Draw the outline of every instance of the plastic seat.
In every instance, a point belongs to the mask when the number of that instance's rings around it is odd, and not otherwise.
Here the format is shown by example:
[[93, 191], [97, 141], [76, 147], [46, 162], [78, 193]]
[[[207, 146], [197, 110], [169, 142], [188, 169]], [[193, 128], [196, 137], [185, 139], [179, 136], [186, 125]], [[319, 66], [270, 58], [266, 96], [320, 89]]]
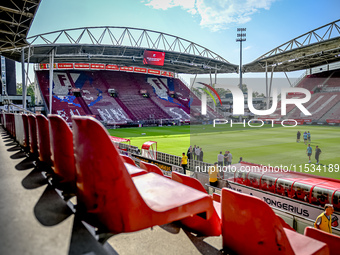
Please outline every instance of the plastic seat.
[[[124, 164], [126, 168], [126, 169], [130, 175], [132, 177], [137, 176], [148, 173], [148, 172], [143, 169], [139, 168], [138, 167], [133, 165], [129, 163], [124, 162]], [[123, 157], [122, 160], [124, 160]]]
[[54, 114], [48, 114], [49, 124], [50, 145], [51, 151], [51, 157], [53, 164], [52, 168], [54, 173], [57, 177], [57, 180], [61, 183], [70, 183], [71, 188], [75, 190], [76, 180], [76, 174], [74, 157], [73, 140], [73, 135], [72, 131], [66, 122], [61, 116]]
[[23, 133], [23, 147], [25, 151], [29, 151], [29, 131], [28, 120], [28, 116], [26, 114], [22, 114], [21, 117], [22, 117], [23, 125], [24, 132]]
[[268, 205], [259, 198], [224, 188], [222, 190], [222, 231], [223, 247], [225, 250], [234, 252], [241, 255], [246, 254], [328, 254], [329, 250], [326, 244], [312, 239], [283, 227], [279, 219]]
[[49, 166], [52, 166], [51, 154], [50, 143], [49, 128], [49, 124], [48, 120], [44, 115], [38, 114], [36, 116], [37, 136], [38, 158], [40, 161]]
[[189, 176], [176, 172], [173, 171], [172, 174], [172, 179], [176, 181], [191, 187], [197, 190], [201, 191], [205, 193], [207, 193], [207, 192], [201, 183], [197, 179], [189, 177]]
[[162, 176], [164, 176], [163, 172], [162, 171], [159, 167], [154, 164], [148, 163], [149, 162], [140, 161], [140, 168], [141, 168], [147, 171], [148, 172], [153, 172]]
[[37, 139], [37, 138], [36, 119], [35, 121], [36, 117], [33, 115], [28, 115], [29, 136], [29, 142], [30, 152], [31, 156], [36, 156], [38, 152]]
[[77, 178], [77, 207], [80, 212], [85, 212], [84, 218], [91, 224], [95, 226], [100, 230], [115, 234], [136, 231], [157, 225], [161, 225], [200, 213], [210, 219], [213, 212], [212, 200], [208, 195], [154, 173], [143, 174], [132, 178], [129, 174], [123, 161], [111, 140], [108, 133], [101, 123], [90, 117], [72, 116], [73, 126], [74, 148]]
[[128, 163], [134, 166], [136, 166], [135, 161], [131, 158], [128, 156], [120, 154], [120, 155], [126, 163]]
[[330, 253], [330, 255], [338, 255], [340, 251], [340, 236], [339, 236], [325, 232], [321, 230], [310, 227], [306, 227], [304, 233], [304, 235], [320, 241], [325, 243], [328, 245]]
[[[191, 231], [204, 236], [217, 236], [221, 235], [221, 219], [220, 217], [221, 205], [218, 201], [213, 201], [214, 212], [212, 216], [209, 220], [204, 219], [196, 215], [191, 216], [181, 220], [181, 224], [182, 224], [191, 230]], [[172, 172], [172, 179], [183, 184], [193, 188], [207, 194], [207, 193], [202, 184], [198, 180], [183, 174], [176, 172]]]

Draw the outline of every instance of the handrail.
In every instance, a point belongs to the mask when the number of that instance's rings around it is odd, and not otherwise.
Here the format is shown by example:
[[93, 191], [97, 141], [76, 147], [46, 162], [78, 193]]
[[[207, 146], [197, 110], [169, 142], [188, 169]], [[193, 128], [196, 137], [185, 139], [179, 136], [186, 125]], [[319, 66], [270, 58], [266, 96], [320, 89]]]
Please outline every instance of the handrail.
[[[35, 114], [35, 113], [31, 111], [19, 106], [12, 103], [8, 103], [8, 106], [10, 106], [10, 105], [18, 108], [25, 112], [32, 113], [30, 114]], [[8, 112], [10, 112], [10, 107], [8, 107]]]

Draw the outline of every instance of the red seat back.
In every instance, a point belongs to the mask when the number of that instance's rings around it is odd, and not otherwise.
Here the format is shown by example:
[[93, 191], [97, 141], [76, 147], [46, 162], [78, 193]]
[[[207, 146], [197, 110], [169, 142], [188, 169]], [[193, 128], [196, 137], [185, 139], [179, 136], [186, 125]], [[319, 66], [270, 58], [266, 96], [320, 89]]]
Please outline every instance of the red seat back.
[[173, 171], [172, 174], [172, 179], [175, 181], [179, 182], [183, 184], [191, 187], [197, 190], [201, 191], [205, 193], [207, 193], [203, 186], [197, 179], [189, 177], [189, 176], [176, 172]]
[[51, 157], [50, 142], [49, 130], [49, 126], [48, 119], [43, 115], [40, 114], [36, 115], [37, 135], [37, 144], [39, 156], [39, 160], [49, 165], [52, 165]]
[[125, 162], [130, 164], [134, 166], [136, 166], [135, 161], [131, 158], [128, 156], [124, 155], [120, 155], [124, 161]]
[[142, 161], [140, 161], [140, 168], [141, 168], [149, 172], [153, 172], [160, 175], [164, 176], [163, 172], [162, 171], [159, 167], [154, 164], [149, 163]]
[[304, 232], [304, 236], [305, 235], [314, 239], [318, 240], [327, 244], [329, 248], [330, 254], [331, 255], [338, 255], [340, 251], [340, 236], [336, 236], [336, 235], [325, 232], [321, 230], [310, 227], [306, 227]]
[[36, 123], [35, 119], [37, 118], [33, 115], [28, 115], [28, 119], [29, 133], [29, 139], [30, 153], [34, 155], [35, 154], [38, 152], [37, 149], [37, 136]]
[[73, 133], [77, 190], [77, 210], [86, 212], [91, 215], [92, 223], [113, 233], [130, 232], [139, 230], [156, 225], [161, 225], [201, 213], [208, 219], [212, 217], [213, 211], [212, 200], [208, 195], [154, 173], [141, 174], [132, 178], [126, 168], [122, 159], [111, 140], [107, 131], [100, 122], [90, 117], [73, 116]]
[[229, 249], [238, 254], [294, 254], [280, 221], [271, 208], [263, 201], [255, 197], [224, 188], [222, 191], [222, 200], [221, 204], [222, 210], [222, 228], [223, 246], [225, 249]]
[[[130, 227], [131, 222], [137, 221], [141, 221], [142, 215], [149, 213], [146, 205], [140, 196], [130, 176], [125, 167], [124, 162], [110, 139], [108, 132], [105, 129], [97, 120], [87, 117], [73, 116], [73, 135], [75, 162], [76, 169], [77, 199], [80, 208], [84, 208], [88, 213], [95, 213], [100, 222], [106, 222], [107, 227], [113, 232], [119, 233], [127, 231]], [[131, 211], [135, 212], [133, 219], [132, 216]]]
[[56, 175], [61, 178], [61, 182], [70, 182], [75, 184], [76, 180], [76, 174], [74, 157], [73, 142], [73, 136], [72, 131], [64, 119], [58, 115], [54, 114], [48, 115], [49, 123], [50, 144], [51, 150], [51, 157], [53, 164], [53, 170]]
[[25, 148], [29, 147], [29, 133], [28, 120], [28, 116], [26, 114], [22, 114], [23, 127], [24, 133], [23, 144]]

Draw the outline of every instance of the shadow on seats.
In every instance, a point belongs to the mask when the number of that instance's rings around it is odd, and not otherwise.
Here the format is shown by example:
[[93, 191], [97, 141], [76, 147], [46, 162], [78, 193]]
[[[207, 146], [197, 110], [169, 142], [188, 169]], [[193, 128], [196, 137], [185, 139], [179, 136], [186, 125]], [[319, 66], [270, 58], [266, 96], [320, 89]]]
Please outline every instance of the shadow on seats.
[[66, 219], [73, 214], [72, 210], [70, 208], [67, 204], [62, 198], [55, 190], [52, 186], [48, 185], [36, 204], [34, 208], [34, 212], [35, 216], [40, 223], [45, 226], [53, 226], [58, 224]]
[[34, 168], [22, 181], [22, 186], [27, 189], [33, 189], [38, 188], [47, 184], [48, 184], [48, 180], [46, 178], [41, 172], [41, 170], [35, 167]]
[[88, 229], [86, 223], [83, 222], [81, 216], [76, 213], [74, 218], [69, 251], [69, 255], [85, 254], [108, 255], [108, 254], [113, 255], [119, 255], [107, 242], [102, 245], [95, 237], [93, 232], [91, 235], [91, 229]]
[[24, 159], [19, 163], [15, 166], [15, 169], [20, 171], [25, 170], [31, 169], [35, 167], [34, 162], [35, 161], [31, 159], [33, 158], [26, 158]]

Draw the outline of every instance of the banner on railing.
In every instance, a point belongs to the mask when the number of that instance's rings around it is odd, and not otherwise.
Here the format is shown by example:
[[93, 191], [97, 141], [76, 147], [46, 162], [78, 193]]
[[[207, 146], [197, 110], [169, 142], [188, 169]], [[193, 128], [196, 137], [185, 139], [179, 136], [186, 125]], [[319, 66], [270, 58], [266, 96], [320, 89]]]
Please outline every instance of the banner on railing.
[[[54, 65], [54, 69], [59, 70], [71, 69], [78, 70], [76, 69], [91, 70], [100, 70], [121, 71], [127, 72], [142, 73], [156, 75], [158, 75], [166, 77], [174, 77], [174, 73], [172, 72], [156, 69], [147, 68], [131, 66], [119, 66], [114, 64], [86, 63], [55, 63]], [[49, 70], [49, 64], [45, 63], [41, 63], [43, 64], [39, 64], [39, 70]]]

